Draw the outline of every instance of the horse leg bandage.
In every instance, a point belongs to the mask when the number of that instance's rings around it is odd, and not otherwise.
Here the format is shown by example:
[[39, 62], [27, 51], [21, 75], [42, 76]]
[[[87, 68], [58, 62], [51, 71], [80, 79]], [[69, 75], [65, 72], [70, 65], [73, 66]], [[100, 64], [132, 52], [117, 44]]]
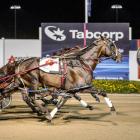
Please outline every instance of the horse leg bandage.
[[88, 105], [84, 100], [80, 100], [80, 102], [83, 107], [87, 107]]
[[58, 109], [57, 107], [53, 109], [50, 114], [52, 118], [53, 118], [56, 113], [57, 113]]
[[110, 108], [113, 107], [111, 100], [107, 97], [104, 98], [107, 104]]

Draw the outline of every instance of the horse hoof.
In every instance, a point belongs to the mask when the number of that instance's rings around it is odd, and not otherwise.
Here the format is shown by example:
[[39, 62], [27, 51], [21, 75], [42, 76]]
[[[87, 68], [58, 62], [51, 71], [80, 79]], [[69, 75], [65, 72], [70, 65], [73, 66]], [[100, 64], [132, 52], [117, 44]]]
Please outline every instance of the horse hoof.
[[90, 105], [86, 107], [90, 110], [93, 110], [94, 108], [94, 107]]
[[58, 101], [57, 100], [53, 100], [52, 103], [52, 104], [57, 105], [58, 103]]
[[111, 115], [114, 116], [118, 115], [117, 114], [116, 111], [111, 111]]
[[39, 116], [42, 116], [46, 114], [42, 112], [37, 112], [38, 117]]
[[113, 105], [110, 110], [111, 111], [116, 111], [115, 107]]
[[48, 115], [44, 117], [46, 118], [48, 122], [51, 122], [52, 118], [50, 115]]
[[116, 110], [114, 106], [110, 108], [112, 109], [109, 111], [111, 111], [111, 115], [116, 115]]
[[100, 99], [98, 98], [96, 98], [96, 101], [100, 103]]

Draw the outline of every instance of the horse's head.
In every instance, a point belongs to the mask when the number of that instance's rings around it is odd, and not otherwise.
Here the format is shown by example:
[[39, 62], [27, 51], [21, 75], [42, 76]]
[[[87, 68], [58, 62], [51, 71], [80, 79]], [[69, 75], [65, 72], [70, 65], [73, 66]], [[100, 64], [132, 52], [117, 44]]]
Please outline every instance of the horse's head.
[[15, 70], [16, 62], [14, 63], [8, 63], [1, 68], [0, 69], [0, 77], [3, 76], [13, 74], [15, 73]]
[[101, 46], [100, 53], [99, 51], [99, 56], [104, 56], [109, 57], [116, 61], [117, 62], [121, 62], [122, 56], [120, 52], [119, 51], [119, 50], [115, 44], [111, 39], [107, 39], [107, 38], [101, 36], [100, 39], [96, 40], [95, 43], [98, 47], [98, 45]]
[[15, 71], [16, 61], [12, 63], [10, 63], [8, 62], [7, 64], [0, 68], [0, 89], [2, 89], [2, 88], [7, 86], [7, 85], [11, 84], [12, 80], [10, 77], [10, 75], [15, 74]]

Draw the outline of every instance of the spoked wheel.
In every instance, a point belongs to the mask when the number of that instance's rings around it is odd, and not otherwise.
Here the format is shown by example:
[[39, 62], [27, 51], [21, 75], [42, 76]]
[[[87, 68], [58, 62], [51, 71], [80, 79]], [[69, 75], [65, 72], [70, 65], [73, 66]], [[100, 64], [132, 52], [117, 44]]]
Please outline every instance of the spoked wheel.
[[0, 109], [4, 109], [8, 107], [11, 103], [12, 99], [12, 96], [8, 96], [4, 98], [2, 99], [4, 100], [0, 101]]

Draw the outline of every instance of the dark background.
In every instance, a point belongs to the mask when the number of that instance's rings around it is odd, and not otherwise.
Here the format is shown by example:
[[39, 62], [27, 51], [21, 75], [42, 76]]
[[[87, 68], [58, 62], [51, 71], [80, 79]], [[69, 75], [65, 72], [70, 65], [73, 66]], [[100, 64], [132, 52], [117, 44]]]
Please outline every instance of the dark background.
[[[1, 0], [0, 15], [0, 39], [1, 37], [10, 38], [14, 38], [14, 11], [9, 9], [10, 6], [14, 4], [20, 4], [22, 8], [21, 10], [17, 10], [17, 38], [29, 39], [32, 38], [38, 38], [38, 27], [42, 25], [40, 24], [43, 22], [84, 22], [84, 0]], [[136, 0], [92, 0], [92, 14], [90, 18], [89, 17], [89, 22], [116, 22], [115, 17], [115, 10], [114, 10], [110, 8], [112, 4], [121, 4], [123, 7], [123, 9], [119, 10], [119, 15], [118, 22], [129, 22], [131, 27], [132, 27], [132, 35], [133, 39], [135, 39], [140, 38], [140, 6]]]

